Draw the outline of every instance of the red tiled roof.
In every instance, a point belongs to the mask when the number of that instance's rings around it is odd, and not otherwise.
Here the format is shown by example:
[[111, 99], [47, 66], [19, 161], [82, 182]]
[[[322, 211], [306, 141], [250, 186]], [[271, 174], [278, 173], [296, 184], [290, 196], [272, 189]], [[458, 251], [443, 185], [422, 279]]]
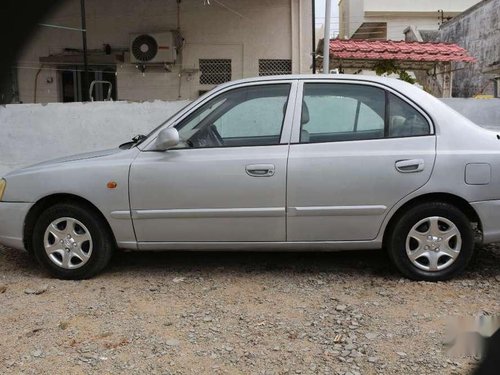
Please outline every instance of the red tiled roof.
[[389, 60], [410, 61], [433, 62], [449, 62], [453, 61], [472, 62], [476, 61], [476, 59], [468, 55], [467, 51], [463, 48], [455, 44], [449, 43], [419, 42], [371, 40], [348, 39], [350, 40], [335, 39], [330, 41], [330, 55], [332, 59], [353, 60]]

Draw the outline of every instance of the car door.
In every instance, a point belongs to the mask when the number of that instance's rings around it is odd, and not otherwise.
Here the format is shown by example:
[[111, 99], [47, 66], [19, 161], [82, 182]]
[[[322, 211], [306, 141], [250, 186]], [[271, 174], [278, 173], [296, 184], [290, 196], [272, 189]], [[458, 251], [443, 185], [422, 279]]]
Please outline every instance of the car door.
[[375, 84], [361, 84], [353, 82], [333, 83], [315, 81], [300, 84], [288, 164], [287, 217], [287, 240], [292, 241], [339, 241], [370, 240], [376, 237], [386, 214], [399, 200], [424, 185], [429, 179], [434, 165], [436, 140], [429, 117], [400, 94]]
[[286, 165], [293, 112], [287, 106], [290, 93], [297, 83], [291, 81], [282, 81], [247, 85], [229, 89], [204, 101], [175, 125], [179, 133], [180, 143], [177, 147], [163, 152], [153, 151], [141, 152], [130, 168], [130, 201], [135, 232], [140, 247], [147, 248], [169, 242], [209, 242], [286, 241], [285, 210]]

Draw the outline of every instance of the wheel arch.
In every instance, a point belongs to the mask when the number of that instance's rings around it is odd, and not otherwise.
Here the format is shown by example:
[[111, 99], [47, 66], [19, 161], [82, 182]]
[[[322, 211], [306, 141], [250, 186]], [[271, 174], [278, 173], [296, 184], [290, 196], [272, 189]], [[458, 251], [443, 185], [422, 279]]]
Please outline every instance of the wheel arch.
[[116, 245], [116, 240], [112, 229], [104, 215], [92, 202], [80, 196], [72, 194], [62, 193], [57, 193], [39, 199], [30, 209], [25, 219], [23, 231], [23, 241], [25, 249], [30, 253], [33, 253], [32, 242], [31, 240], [34, 227], [39, 216], [43, 211], [57, 203], [75, 203], [85, 207], [85, 208], [89, 209], [101, 218], [105, 224], [114, 244]]
[[477, 223], [478, 230], [482, 229], [480, 217], [470, 203], [461, 197], [450, 193], [429, 193], [415, 197], [410, 200], [397, 209], [388, 222], [384, 230], [383, 239], [382, 243], [384, 247], [394, 225], [404, 212], [413, 207], [423, 203], [434, 202], [441, 202], [453, 205], [462, 211], [472, 223]]

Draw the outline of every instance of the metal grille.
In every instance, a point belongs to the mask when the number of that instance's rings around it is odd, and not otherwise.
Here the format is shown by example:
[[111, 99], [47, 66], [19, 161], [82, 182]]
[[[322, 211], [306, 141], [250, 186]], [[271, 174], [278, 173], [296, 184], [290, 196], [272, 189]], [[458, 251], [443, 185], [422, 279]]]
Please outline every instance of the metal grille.
[[281, 75], [292, 74], [292, 61], [287, 59], [259, 59], [259, 76]]
[[199, 59], [199, 65], [201, 74], [200, 75], [200, 84], [212, 85], [216, 85], [231, 81], [232, 74], [231, 59]]

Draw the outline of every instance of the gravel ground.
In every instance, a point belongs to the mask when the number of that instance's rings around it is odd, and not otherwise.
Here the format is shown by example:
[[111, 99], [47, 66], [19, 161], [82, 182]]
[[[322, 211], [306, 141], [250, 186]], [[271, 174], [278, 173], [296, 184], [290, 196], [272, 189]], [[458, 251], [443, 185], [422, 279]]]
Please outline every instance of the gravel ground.
[[122, 373], [178, 374], [467, 374], [476, 363], [472, 358], [449, 358], [444, 349], [444, 323], [452, 316], [469, 316], [483, 312], [493, 314], [500, 312], [500, 247], [489, 246], [482, 248], [476, 261], [462, 277], [446, 283], [410, 282], [392, 269], [384, 252], [299, 253], [118, 253], [105, 273], [91, 280], [73, 282], [50, 279], [24, 252], [0, 248], [0, 373], [55, 374]]

